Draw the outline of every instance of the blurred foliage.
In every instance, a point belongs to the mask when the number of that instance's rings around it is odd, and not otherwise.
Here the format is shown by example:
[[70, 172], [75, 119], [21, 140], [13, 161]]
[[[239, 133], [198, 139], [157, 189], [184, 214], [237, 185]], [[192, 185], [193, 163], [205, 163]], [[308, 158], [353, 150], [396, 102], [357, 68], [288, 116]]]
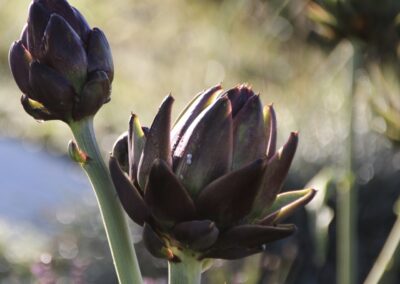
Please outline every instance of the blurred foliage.
[[11, 224], [3, 220], [0, 220], [0, 283], [12, 283], [27, 282], [31, 277], [30, 267], [31, 263], [35, 262], [36, 258], [45, 247], [47, 239], [42, 232], [38, 231], [31, 224]]
[[[92, 26], [99, 26], [106, 33], [113, 51], [116, 71], [111, 102], [97, 114], [96, 127], [102, 149], [108, 152], [118, 135], [126, 130], [130, 111], [136, 112], [144, 125], [148, 125], [156, 112], [161, 98], [171, 91], [175, 98], [174, 115], [198, 92], [220, 82], [227, 88], [246, 81], [261, 92], [263, 103], [274, 103], [280, 125], [279, 141], [284, 141], [292, 129], [300, 132], [300, 141], [292, 172], [293, 181], [289, 188], [300, 188], [325, 165], [340, 166], [344, 158], [344, 143], [347, 137], [345, 103], [350, 88], [349, 67], [353, 50], [350, 43], [343, 41], [324, 50], [307, 42], [312, 27], [306, 17], [308, 1], [298, 0], [217, 0], [202, 1], [190, 0], [147, 1], [131, 0], [70, 0], [71, 4], [80, 9]], [[357, 104], [356, 157], [357, 183], [361, 186], [360, 231], [362, 275], [366, 274], [378, 252], [393, 221], [391, 202], [398, 196], [400, 163], [399, 151], [381, 134], [393, 132], [391, 122], [382, 114], [372, 112], [369, 106], [371, 99], [380, 109], [398, 111], [398, 74], [396, 68], [383, 69], [383, 76], [361, 70], [357, 73], [358, 86], [355, 100]], [[19, 223], [14, 226], [0, 224], [0, 283], [24, 283], [41, 279], [58, 279], [60, 283], [68, 283], [72, 279], [78, 283], [114, 283], [115, 279], [107, 247], [96, 210], [83, 207], [80, 211], [66, 213], [74, 216], [59, 223], [59, 232], [49, 234]], [[305, 229], [295, 238], [268, 248], [268, 253], [232, 262], [217, 261], [205, 275], [206, 283], [264, 283], [268, 281], [295, 283], [318, 283], [316, 279], [334, 282], [334, 221], [329, 214], [335, 210], [334, 194], [328, 193], [324, 201], [312, 208], [314, 217], [309, 225], [301, 213], [298, 222], [320, 232], [314, 242]], [[22, 110], [19, 101], [20, 93], [11, 78], [6, 57], [11, 42], [17, 39], [27, 16], [28, 0], [0, 1], [0, 136], [29, 140], [64, 153], [71, 135], [67, 127], [58, 122], [50, 122], [39, 125]], [[139, 248], [139, 256], [147, 283], [164, 283], [166, 264], [153, 259]], [[12, 244], [28, 258], [13, 260]], [[22, 229], [21, 239], [8, 235], [18, 227]], [[17, 248], [24, 243], [34, 251]], [[326, 218], [319, 216], [320, 210], [325, 210]], [[318, 267], [318, 261], [326, 261]]]
[[371, 104], [378, 118], [381, 119], [380, 125], [375, 125], [376, 130], [383, 132], [392, 140], [396, 142], [397, 144], [400, 143], [400, 101], [399, 90], [400, 85], [397, 76], [393, 76], [393, 72], [389, 69], [383, 70], [377, 65], [372, 66], [370, 71], [371, 83], [373, 87], [373, 90], [371, 98]]
[[[371, 101], [371, 106], [375, 116], [380, 117], [384, 125], [384, 132], [388, 138], [396, 142], [400, 141], [400, 97], [398, 93], [399, 86], [393, 87], [393, 82], [397, 81], [400, 74], [399, 64], [400, 56], [400, 2], [396, 0], [386, 0], [378, 2], [374, 0], [313, 0], [308, 2], [307, 9], [307, 15], [310, 22], [311, 35], [317, 35], [319, 40], [334, 46], [344, 39], [349, 40], [361, 55], [361, 67], [365, 68], [371, 80], [374, 95]], [[386, 71], [384, 76], [381, 69]]]
[[328, 40], [334, 43], [346, 39], [356, 42], [363, 47], [369, 60], [388, 61], [392, 60], [398, 56], [397, 52], [399, 48], [400, 10], [400, 2], [396, 0], [384, 0], [378, 2], [374, 0], [313, 0], [308, 3], [307, 11], [308, 17], [312, 20], [314, 32]]

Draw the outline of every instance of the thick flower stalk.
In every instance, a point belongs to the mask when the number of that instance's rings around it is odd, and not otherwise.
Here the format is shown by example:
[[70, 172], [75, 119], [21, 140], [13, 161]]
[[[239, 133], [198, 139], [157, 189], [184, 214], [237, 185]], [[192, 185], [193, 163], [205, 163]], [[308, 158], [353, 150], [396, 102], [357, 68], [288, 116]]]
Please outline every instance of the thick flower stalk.
[[110, 100], [110, 91], [114, 71], [113, 62], [109, 45], [105, 36], [101, 30], [97, 28], [91, 29], [79, 11], [72, 7], [64, 0], [34, 0], [30, 6], [28, 20], [21, 34], [21, 38], [12, 45], [9, 55], [9, 61], [12, 73], [16, 82], [22, 93], [21, 102], [26, 112], [38, 120], [61, 120], [66, 122], [77, 121], [89, 116], [94, 115], [103, 104]]
[[110, 171], [122, 205], [132, 220], [143, 227], [143, 238], [145, 246], [155, 256], [177, 263], [195, 259], [199, 261], [209, 258], [236, 259], [263, 251], [268, 243], [291, 235], [295, 230], [295, 226], [290, 224], [280, 224], [282, 220], [312, 199], [315, 193], [314, 188], [283, 193], [279, 194], [297, 147], [298, 139], [297, 133], [291, 133], [287, 142], [280, 150], [276, 152], [276, 123], [275, 114], [272, 106], [263, 107], [259, 98], [247, 85], [242, 85], [224, 92], [219, 85], [198, 94], [182, 113], [172, 128], [170, 122], [173, 99], [170, 95], [164, 100], [150, 128], [142, 128], [136, 115], [132, 115], [129, 125], [129, 130], [116, 141], [110, 160]]

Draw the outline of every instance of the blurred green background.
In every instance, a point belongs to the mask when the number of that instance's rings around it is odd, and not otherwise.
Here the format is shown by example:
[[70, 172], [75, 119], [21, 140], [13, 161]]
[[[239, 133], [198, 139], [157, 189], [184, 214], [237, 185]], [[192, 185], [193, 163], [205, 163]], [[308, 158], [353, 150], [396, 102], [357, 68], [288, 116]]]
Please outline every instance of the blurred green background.
[[[163, 97], [170, 92], [175, 98], [174, 112], [175, 118], [193, 95], [204, 89], [221, 82], [225, 89], [243, 82], [248, 83], [260, 94], [264, 103], [274, 103], [279, 125], [279, 145], [283, 144], [291, 131], [299, 130], [301, 142], [285, 189], [300, 189], [323, 168], [319, 176], [311, 182], [323, 196], [306, 211], [300, 212], [294, 219], [300, 230], [295, 237], [272, 246], [267, 253], [232, 262], [217, 261], [205, 275], [205, 283], [335, 283], [335, 190], [330, 184], [332, 172], [339, 173], [346, 158], [345, 145], [348, 121], [347, 101], [351, 88], [352, 45], [345, 40], [332, 44], [315, 39], [314, 29], [307, 16], [307, 1], [237, 0], [202, 1], [190, 0], [113, 0], [71, 0], [70, 4], [78, 8], [92, 27], [100, 27], [106, 34], [114, 54], [115, 72], [111, 102], [104, 106], [96, 116], [95, 124], [99, 141], [105, 155], [109, 152], [116, 138], [127, 129], [128, 118], [131, 112], [136, 113], [144, 125], [149, 125]], [[27, 17], [29, 1], [15, 0], [0, 0], [0, 194], [0, 233], [0, 283], [117, 283], [93, 196], [83, 174], [65, 157], [67, 141], [72, 138], [68, 128], [60, 122], [38, 123], [25, 113], [19, 103], [20, 92], [10, 74], [7, 57], [9, 47], [18, 37]], [[396, 58], [393, 65], [372, 64], [374, 73], [368, 68], [357, 70], [356, 106], [356, 179], [360, 192], [359, 202], [358, 243], [359, 284], [365, 278], [383, 244], [395, 218], [393, 204], [400, 192], [400, 152], [397, 144], [384, 135], [398, 130], [387, 119], [387, 110], [391, 110], [396, 121], [396, 111], [391, 109], [391, 104], [399, 104], [399, 90]], [[147, 283], [165, 283], [166, 264], [149, 256], [138, 243], [140, 261]], [[394, 103], [387, 103], [388, 95]]]

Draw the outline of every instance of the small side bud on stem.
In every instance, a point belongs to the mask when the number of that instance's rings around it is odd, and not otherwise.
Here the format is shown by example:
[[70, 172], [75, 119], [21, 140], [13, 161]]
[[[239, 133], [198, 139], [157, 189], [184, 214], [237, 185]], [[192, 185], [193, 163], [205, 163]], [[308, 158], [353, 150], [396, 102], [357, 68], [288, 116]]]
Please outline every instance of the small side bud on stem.
[[81, 164], [85, 164], [86, 163], [91, 159], [84, 151], [80, 150], [76, 142], [72, 140], [70, 140], [68, 146], [68, 152], [71, 159], [76, 162]]

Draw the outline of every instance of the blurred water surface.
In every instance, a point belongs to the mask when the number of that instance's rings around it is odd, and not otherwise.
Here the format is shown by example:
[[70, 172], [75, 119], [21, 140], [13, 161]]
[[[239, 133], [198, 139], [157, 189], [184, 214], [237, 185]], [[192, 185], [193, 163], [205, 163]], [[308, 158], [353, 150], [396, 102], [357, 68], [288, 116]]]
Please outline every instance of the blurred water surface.
[[77, 165], [71, 162], [64, 156], [50, 153], [43, 148], [33, 144], [13, 139], [0, 139], [0, 156], [2, 160], [0, 164], [0, 171], [3, 178], [0, 179], [1, 198], [0, 199], [0, 217], [11, 222], [30, 222], [35, 225], [41, 227], [47, 227], [50, 219], [56, 214], [58, 208], [70, 206], [77, 202], [84, 202], [85, 199], [90, 200], [94, 200], [89, 183], [84, 174]]

